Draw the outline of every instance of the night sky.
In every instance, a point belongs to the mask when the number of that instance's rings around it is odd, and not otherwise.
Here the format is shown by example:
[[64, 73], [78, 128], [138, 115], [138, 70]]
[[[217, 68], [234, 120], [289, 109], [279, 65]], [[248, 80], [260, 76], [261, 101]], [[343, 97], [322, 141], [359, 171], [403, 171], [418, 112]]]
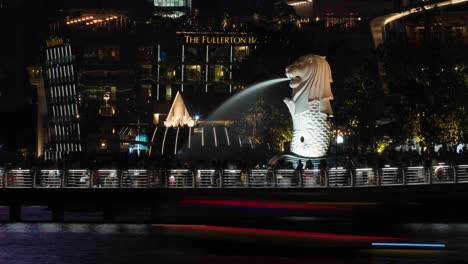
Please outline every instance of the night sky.
[[[61, 9], [65, 10], [71, 8], [103, 8], [126, 9], [134, 13], [146, 12], [153, 2], [146, 0], [133, 1], [123, 0], [20, 0], [0, 0], [0, 22], [4, 37], [0, 47], [0, 112], [30, 107], [31, 99], [31, 90], [29, 86], [25, 70], [26, 66], [40, 63], [40, 51], [41, 43], [46, 35], [47, 19]], [[363, 16], [372, 16], [392, 7], [393, 0], [315, 0], [315, 15], [322, 15], [333, 12], [338, 15], [345, 15], [351, 12], [357, 12]], [[199, 9], [202, 16], [208, 16], [212, 14], [221, 15], [227, 10], [232, 14], [246, 15], [255, 10], [262, 10], [262, 4], [267, 4], [274, 0], [225, 0], [221, 1], [201, 0], [193, 0], [193, 7]]]

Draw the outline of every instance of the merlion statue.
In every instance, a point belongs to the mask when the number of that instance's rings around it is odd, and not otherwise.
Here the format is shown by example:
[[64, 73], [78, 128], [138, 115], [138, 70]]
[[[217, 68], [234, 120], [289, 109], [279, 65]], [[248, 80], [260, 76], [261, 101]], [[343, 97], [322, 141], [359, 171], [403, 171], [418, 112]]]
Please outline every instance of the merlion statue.
[[329, 100], [333, 100], [333, 95], [331, 91], [331, 85], [332, 79], [330, 67], [324, 56], [314, 55], [306, 55], [299, 58], [286, 68], [286, 76], [291, 79], [290, 86], [292, 89], [292, 98], [285, 98], [284, 100], [291, 114], [293, 123], [293, 132], [291, 146], [291, 152], [302, 157], [315, 158], [321, 157], [326, 155], [330, 138], [330, 124], [326, 116], [333, 114]]

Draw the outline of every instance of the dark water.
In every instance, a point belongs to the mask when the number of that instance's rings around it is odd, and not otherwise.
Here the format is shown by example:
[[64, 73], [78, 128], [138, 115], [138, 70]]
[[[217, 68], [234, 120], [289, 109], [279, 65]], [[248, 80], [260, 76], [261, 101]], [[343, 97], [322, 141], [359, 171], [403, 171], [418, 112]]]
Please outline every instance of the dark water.
[[46, 223], [14, 223], [10, 224], [0, 224], [0, 257], [1, 263], [81, 263], [202, 263], [234, 263], [254, 261], [257, 263], [308, 263], [319, 258], [319, 263], [467, 263], [466, 252], [468, 244], [468, 224], [405, 224], [398, 227], [400, 231], [417, 240], [424, 242], [445, 243], [449, 246], [446, 251], [416, 251], [400, 252], [396, 255], [392, 252], [373, 251], [368, 249], [359, 249], [330, 248], [330, 254], [317, 256], [313, 245], [309, 248], [305, 247], [295, 250], [291, 250], [283, 246], [263, 245], [255, 242], [212, 240], [202, 237], [186, 237], [182, 234], [175, 235], [158, 232], [152, 225], [142, 224], [84, 224], [68, 223], [64, 224]]

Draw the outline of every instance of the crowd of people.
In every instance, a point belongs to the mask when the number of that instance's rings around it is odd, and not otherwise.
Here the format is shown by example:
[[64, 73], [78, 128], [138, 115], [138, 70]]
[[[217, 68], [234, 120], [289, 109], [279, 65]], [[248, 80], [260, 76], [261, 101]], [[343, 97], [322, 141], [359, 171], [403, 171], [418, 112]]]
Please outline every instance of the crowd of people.
[[445, 147], [439, 148], [437, 152], [425, 151], [421, 153], [411, 149], [403, 150], [388, 149], [380, 153], [371, 150], [351, 151], [338, 155], [332, 154], [320, 162], [304, 159], [298, 164], [297, 159], [294, 163], [284, 160], [280, 160], [274, 164], [269, 164], [269, 160], [265, 160], [252, 158], [235, 159], [213, 159], [209, 160], [205, 159], [181, 159], [176, 156], [158, 157], [148, 157], [144, 155], [140, 156], [129, 154], [103, 158], [99, 157], [65, 157], [56, 161], [33, 158], [8, 162], [0, 161], [0, 168], [8, 169], [13, 168], [46, 169], [78, 169], [82, 168], [95, 169], [103, 168], [108, 169], [112, 168], [122, 170], [134, 168], [149, 169], [180, 169], [182, 168], [194, 170], [199, 169], [238, 169], [242, 170], [255, 169], [297, 169], [298, 165], [302, 169], [318, 169], [337, 166], [347, 168], [382, 168], [386, 166], [399, 167], [424, 166], [428, 167], [443, 163], [449, 165], [468, 164], [468, 151], [466, 146], [458, 151], [451, 148]]

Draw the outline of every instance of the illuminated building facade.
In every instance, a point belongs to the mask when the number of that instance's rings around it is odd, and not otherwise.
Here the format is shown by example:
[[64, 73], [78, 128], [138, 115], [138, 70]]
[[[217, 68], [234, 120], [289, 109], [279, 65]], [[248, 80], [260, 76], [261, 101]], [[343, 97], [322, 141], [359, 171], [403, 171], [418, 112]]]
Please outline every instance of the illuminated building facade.
[[158, 16], [173, 18], [177, 18], [191, 13], [192, 5], [192, 1], [190, 0], [153, 0], [155, 10], [154, 14]]
[[[255, 35], [239, 32], [196, 32], [180, 30], [176, 28], [168, 29], [145, 18], [130, 19], [125, 12], [109, 10], [72, 10], [65, 16], [54, 19], [50, 24], [51, 37], [46, 43], [43, 68], [49, 124], [48, 141], [44, 141], [45, 159], [59, 159], [68, 154], [87, 155], [110, 155], [122, 153], [148, 153], [153, 143], [152, 155], [162, 154], [164, 149], [162, 141], [155, 140], [164, 127], [171, 127], [167, 133], [169, 138], [176, 127], [165, 125], [171, 107], [179, 92], [187, 105], [185, 109], [192, 119], [207, 118], [210, 113], [234, 92], [245, 87], [239, 79], [238, 71], [242, 60], [256, 49], [258, 41]], [[177, 142], [175, 146], [184, 146], [188, 133], [199, 131], [194, 121], [191, 132], [179, 132], [185, 136]], [[174, 152], [174, 142], [164, 143]], [[223, 121], [218, 124], [223, 126], [227, 123]]]
[[46, 55], [44, 68], [45, 82], [45, 94], [47, 102], [48, 113], [49, 133], [48, 143], [44, 153], [45, 159], [59, 159], [73, 152], [80, 152], [82, 149], [81, 142], [78, 103], [78, 95], [75, 80], [74, 58], [70, 43], [64, 42], [62, 38], [53, 38], [46, 41], [45, 55]]
[[[446, 0], [433, 3], [425, 3], [425, 1], [411, 1], [412, 6], [409, 1], [403, 1], [405, 8], [391, 12], [373, 19], [370, 24], [375, 47], [377, 47], [385, 41], [386, 36], [390, 33], [403, 32], [404, 38], [415, 42], [423, 40], [424, 35], [434, 36], [443, 39], [447, 36], [455, 36], [460, 43], [468, 44], [467, 31], [466, 27], [468, 18], [466, 12], [468, 0]], [[439, 15], [439, 12], [443, 12], [443, 16]]]

